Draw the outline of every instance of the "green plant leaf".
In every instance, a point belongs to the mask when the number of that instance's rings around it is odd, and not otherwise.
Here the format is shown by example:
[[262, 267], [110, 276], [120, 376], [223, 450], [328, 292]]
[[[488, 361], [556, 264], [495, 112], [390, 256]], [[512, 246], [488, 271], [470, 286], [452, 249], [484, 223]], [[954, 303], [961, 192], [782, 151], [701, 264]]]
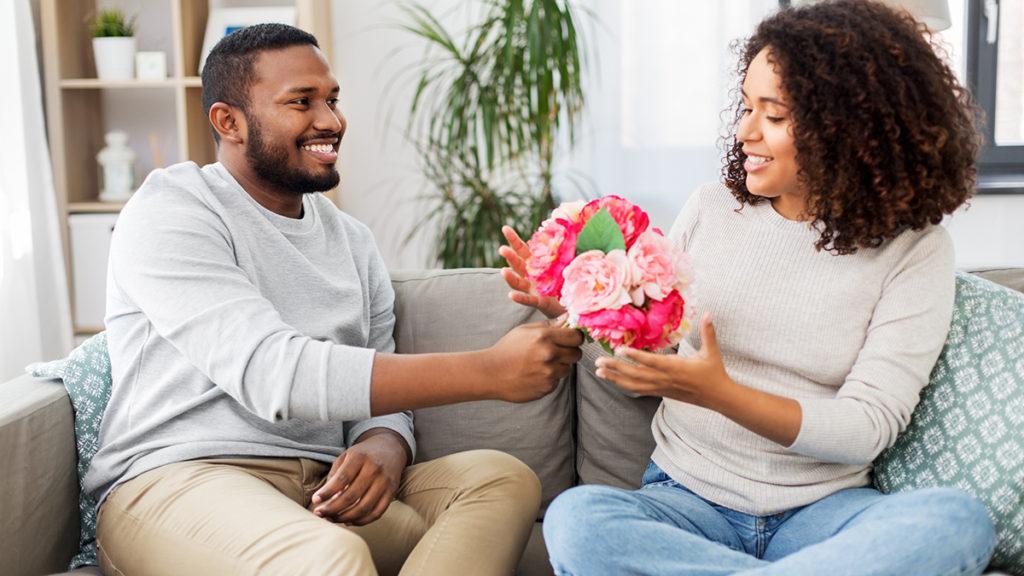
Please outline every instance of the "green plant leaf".
[[617, 223], [606, 209], [600, 208], [588, 221], [579, 234], [577, 241], [576, 254], [578, 255], [591, 250], [599, 250], [607, 254], [612, 250], [618, 249], [625, 250], [626, 246], [623, 235]]
[[[424, 50], [421, 61], [408, 69], [417, 79], [409, 106], [406, 136], [419, 151], [420, 164], [431, 191], [426, 215], [415, 230], [433, 229], [437, 261], [445, 267], [502, 266], [497, 250], [504, 242], [499, 230], [505, 223], [518, 230], [534, 230], [557, 204], [561, 173], [557, 164], [565, 141], [571, 149], [585, 102], [583, 71], [588, 51], [578, 25], [576, 0], [484, 0], [465, 12], [468, 26], [448, 30], [441, 22], [451, 20], [449, 12], [439, 17], [418, 0], [398, 0], [404, 16], [397, 27], [413, 37]], [[567, 175], [565, 181], [573, 185], [573, 176]], [[594, 16], [583, 7], [583, 16]]]
[[93, 37], [101, 38], [106, 37], [130, 37], [134, 35], [136, 17], [127, 18], [122, 10], [115, 8], [100, 10], [93, 19], [91, 23], [91, 29]]

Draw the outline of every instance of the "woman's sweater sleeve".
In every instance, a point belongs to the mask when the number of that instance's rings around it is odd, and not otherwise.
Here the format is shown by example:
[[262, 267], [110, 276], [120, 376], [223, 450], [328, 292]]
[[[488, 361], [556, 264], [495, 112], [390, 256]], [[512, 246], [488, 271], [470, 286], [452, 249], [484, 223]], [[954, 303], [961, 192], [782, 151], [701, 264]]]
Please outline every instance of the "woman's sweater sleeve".
[[865, 341], [850, 372], [834, 398], [798, 399], [802, 410], [801, 430], [789, 450], [825, 461], [850, 464], [866, 464], [871, 462], [885, 449], [893, 445], [898, 435], [905, 430], [947, 337], [951, 320], [955, 288], [953, 247], [948, 233], [938, 225], [929, 233], [920, 235], [887, 277], [869, 325]]

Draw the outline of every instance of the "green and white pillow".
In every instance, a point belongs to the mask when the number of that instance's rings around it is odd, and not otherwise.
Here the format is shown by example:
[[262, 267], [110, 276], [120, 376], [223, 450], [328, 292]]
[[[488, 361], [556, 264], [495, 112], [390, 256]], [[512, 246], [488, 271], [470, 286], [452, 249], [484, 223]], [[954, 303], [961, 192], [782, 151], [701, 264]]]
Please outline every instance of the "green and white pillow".
[[875, 463], [874, 481], [877, 488], [885, 493], [937, 486], [954, 486], [973, 494], [987, 506], [995, 522], [997, 543], [990, 567], [1002, 569], [1019, 576], [1024, 576], [1024, 294], [1009, 289], [969, 274], [957, 273], [954, 312], [949, 336], [907, 429], [892, 448], [885, 451]]
[[[80, 485], [99, 446], [99, 433], [103, 414], [110, 397], [112, 381], [106, 334], [101, 333], [85, 341], [64, 359], [30, 365], [27, 370], [35, 377], [61, 379], [69, 395], [75, 414], [75, 430], [78, 459], [78, 473]], [[88, 565], [98, 565], [95, 540], [96, 522], [96, 501], [82, 490], [80, 494], [80, 549], [69, 564], [69, 570]]]

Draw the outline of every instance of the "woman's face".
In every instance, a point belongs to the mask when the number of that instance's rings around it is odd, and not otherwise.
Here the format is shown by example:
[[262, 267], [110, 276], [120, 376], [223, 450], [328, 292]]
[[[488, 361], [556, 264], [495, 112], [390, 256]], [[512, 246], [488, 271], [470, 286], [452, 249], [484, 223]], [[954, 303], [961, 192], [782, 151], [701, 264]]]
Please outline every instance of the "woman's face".
[[773, 199], [773, 206], [784, 216], [796, 219], [804, 207], [804, 195], [797, 178], [799, 169], [796, 160], [796, 150], [792, 131], [791, 112], [781, 88], [781, 80], [768, 60], [768, 47], [758, 53], [747, 69], [743, 87], [743, 115], [738, 126], [737, 137], [747, 158], [744, 164], [747, 189], [753, 194]]

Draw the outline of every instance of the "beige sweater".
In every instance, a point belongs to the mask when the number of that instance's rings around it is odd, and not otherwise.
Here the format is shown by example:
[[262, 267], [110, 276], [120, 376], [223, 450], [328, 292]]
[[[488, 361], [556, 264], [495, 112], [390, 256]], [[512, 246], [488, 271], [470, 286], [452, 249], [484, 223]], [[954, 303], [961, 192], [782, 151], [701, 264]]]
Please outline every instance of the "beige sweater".
[[[657, 445], [652, 459], [673, 478], [701, 496], [726, 507], [756, 515], [768, 515], [805, 505], [842, 489], [869, 485], [872, 461], [904, 430], [948, 334], [954, 294], [954, 259], [951, 239], [941, 226], [906, 232], [879, 247], [840, 257], [813, 248], [819, 234], [806, 223], [786, 220], [767, 203], [742, 208], [723, 185], [706, 185], [692, 195], [677, 218], [669, 236], [692, 256], [696, 279], [691, 302], [698, 316], [707, 311], [711, 313], [728, 374], [744, 386], [798, 400], [804, 418], [794, 445], [782, 446], [742, 427], [716, 412], [673, 400], [664, 400], [651, 425]], [[699, 336], [694, 329], [688, 343], [699, 349]]]

